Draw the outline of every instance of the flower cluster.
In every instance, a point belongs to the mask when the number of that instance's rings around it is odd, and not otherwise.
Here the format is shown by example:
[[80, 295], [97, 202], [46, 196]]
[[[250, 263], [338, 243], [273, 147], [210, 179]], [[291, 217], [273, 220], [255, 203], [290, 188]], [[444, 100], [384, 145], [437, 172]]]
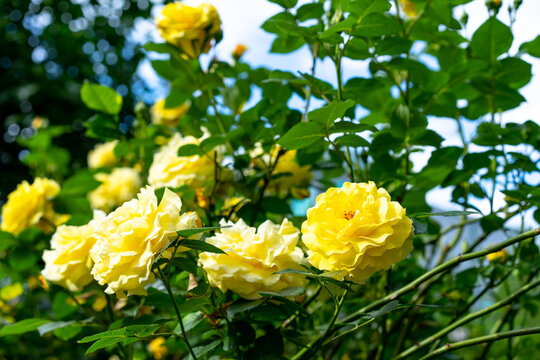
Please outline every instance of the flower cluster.
[[125, 203], [107, 216], [103, 213], [97, 213], [89, 224], [82, 226], [62, 226], [58, 228], [51, 241], [52, 250], [44, 252], [43, 259], [46, 265], [42, 273], [46, 279], [75, 291], [80, 289], [94, 279], [101, 285], [107, 285], [106, 293], [115, 293], [120, 297], [133, 294], [146, 294], [144, 287], [155, 279], [151, 269], [157, 255], [164, 251], [177, 236], [177, 231], [202, 226], [197, 214], [193, 212], [180, 215], [182, 203], [178, 195], [166, 189], [160, 203], [151, 187], [142, 188], [136, 198]]
[[15, 191], [9, 194], [7, 203], [2, 207], [2, 217], [1, 230], [17, 235], [30, 226], [35, 226], [41, 229], [45, 232], [51, 232], [54, 227], [66, 222], [70, 216], [58, 214], [54, 211], [52, 202], [50, 200], [58, 194], [60, 190], [58, 183], [53, 180], [42, 178], [36, 178], [32, 184], [25, 181], [18, 185]]

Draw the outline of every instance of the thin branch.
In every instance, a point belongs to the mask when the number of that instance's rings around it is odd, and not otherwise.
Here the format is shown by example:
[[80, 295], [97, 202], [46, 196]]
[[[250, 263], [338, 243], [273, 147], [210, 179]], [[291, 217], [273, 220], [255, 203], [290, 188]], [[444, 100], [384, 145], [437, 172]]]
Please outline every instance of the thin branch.
[[533, 328], [521, 329], [498, 333], [480, 337], [473, 338], [468, 340], [453, 343], [449, 343], [444, 346], [439, 348], [433, 352], [421, 358], [420, 360], [427, 360], [432, 359], [444, 353], [456, 350], [461, 348], [468, 347], [484, 343], [487, 343], [507, 338], [523, 336], [529, 335], [536, 334], [540, 333], [540, 327], [535, 327]]

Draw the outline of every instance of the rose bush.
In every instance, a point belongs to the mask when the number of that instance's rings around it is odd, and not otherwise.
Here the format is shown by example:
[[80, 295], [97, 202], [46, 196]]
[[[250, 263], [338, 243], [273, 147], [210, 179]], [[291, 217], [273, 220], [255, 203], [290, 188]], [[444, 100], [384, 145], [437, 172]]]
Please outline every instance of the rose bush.
[[[267, 8], [278, 12], [260, 26], [273, 37], [269, 55], [255, 65], [246, 61], [260, 53], [261, 45], [233, 37], [215, 47], [222, 38], [221, 19], [211, 4], [189, 6], [179, 2], [100, 2], [99, 8], [87, 2], [34, 2], [22, 10], [17, 1], [2, 5], [7, 45], [0, 61], [6, 84], [0, 102], [7, 105], [0, 155], [4, 177], [0, 179], [0, 199], [3, 203], [0, 236], [0, 359], [54, 358], [189, 359], [429, 359], [450, 352], [458, 359], [529, 358], [537, 346], [538, 296], [540, 266], [535, 224], [540, 219], [538, 181], [540, 126], [513, 113], [511, 122], [506, 115], [525, 100], [520, 91], [532, 78], [530, 59], [540, 54], [538, 39], [519, 43], [497, 12], [505, 10], [513, 26], [522, 2], [486, 4], [490, 16], [477, 30], [467, 22], [465, 1], [411, 1], [367, 0], [302, 2], [275, 0]], [[128, 28], [145, 29], [150, 12], [156, 16], [155, 33], [146, 37]], [[76, 92], [77, 105], [66, 106], [59, 99]], [[135, 48], [132, 41], [163, 37]], [[136, 75], [111, 69], [133, 69], [142, 57]], [[225, 27], [241, 11], [231, 11], [224, 20]], [[277, 61], [276, 54], [290, 54], [286, 62]], [[43, 73], [47, 84], [30, 80]], [[32, 67], [20, 67], [26, 53]], [[17, 57], [10, 47], [18, 41]], [[74, 57], [67, 63], [65, 49]], [[120, 33], [130, 41], [117, 41]]]

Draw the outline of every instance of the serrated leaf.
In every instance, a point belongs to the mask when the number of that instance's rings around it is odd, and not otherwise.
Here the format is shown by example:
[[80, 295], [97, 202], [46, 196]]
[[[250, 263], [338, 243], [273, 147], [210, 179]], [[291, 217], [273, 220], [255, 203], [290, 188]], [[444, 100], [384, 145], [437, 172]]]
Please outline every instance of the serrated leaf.
[[258, 299], [260, 300], [252, 301], [242, 301], [242, 300], [232, 304], [227, 308], [227, 315], [232, 318], [235, 314], [239, 313], [243, 313], [248, 311], [257, 307], [267, 301], [265, 300], [267, 299]]
[[15, 323], [11, 325], [5, 326], [0, 330], [0, 336], [15, 335], [21, 334], [37, 330], [41, 326], [50, 322], [51, 321], [43, 319], [37, 318], [31, 318], [29, 319], [25, 319]]
[[181, 242], [181, 245], [189, 248], [204, 252], [208, 252], [222, 254], [226, 254], [224, 251], [217, 247], [211, 244], [205, 242], [201, 240], [192, 240], [186, 239]]
[[278, 144], [290, 150], [298, 149], [306, 147], [321, 139], [326, 135], [322, 128], [321, 124], [313, 122], [301, 122], [293, 127], [279, 139]]
[[114, 90], [105, 86], [97, 84], [93, 84], [85, 80], [81, 89], [80, 94], [82, 100], [88, 108], [108, 114], [113, 115], [117, 115], [120, 111], [122, 107], [122, 97]]

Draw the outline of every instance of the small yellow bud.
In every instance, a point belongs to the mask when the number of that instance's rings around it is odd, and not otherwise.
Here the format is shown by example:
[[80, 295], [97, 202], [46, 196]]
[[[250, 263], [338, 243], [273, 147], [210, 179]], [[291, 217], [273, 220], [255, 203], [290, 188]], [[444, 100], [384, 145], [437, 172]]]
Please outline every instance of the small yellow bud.
[[150, 342], [148, 347], [150, 351], [155, 359], [161, 359], [165, 357], [168, 353], [168, 349], [167, 348], [164, 344], [167, 340], [163, 337], [157, 337]]
[[236, 60], [240, 59], [245, 52], [248, 48], [246, 45], [241, 44], [237, 44], [235, 48], [232, 53], [233, 58]]
[[503, 263], [506, 261], [507, 257], [507, 253], [505, 249], [502, 249], [502, 250], [488, 254], [487, 257], [488, 261], [492, 262], [497, 261], [501, 263]]

